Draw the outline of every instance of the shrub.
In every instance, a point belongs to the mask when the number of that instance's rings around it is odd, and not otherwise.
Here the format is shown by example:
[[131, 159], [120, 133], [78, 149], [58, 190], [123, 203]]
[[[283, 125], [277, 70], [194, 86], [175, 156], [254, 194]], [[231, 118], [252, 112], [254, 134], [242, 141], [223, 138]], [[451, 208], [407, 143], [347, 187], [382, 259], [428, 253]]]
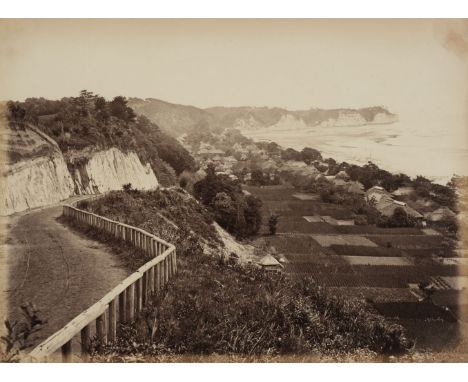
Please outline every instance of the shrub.
[[382, 216], [379, 221], [377, 225], [380, 227], [396, 228], [403, 227], [416, 227], [416, 221], [413, 217], [409, 216], [403, 208], [397, 207], [393, 212], [392, 216], [388, 217]]
[[367, 219], [365, 215], [358, 215], [354, 220], [355, 225], [359, 225], [364, 226], [362, 225], [367, 225], [368, 223]]
[[279, 215], [271, 215], [269, 218], [268, 223], [270, 235], [274, 235], [276, 234], [277, 226], [279, 219]]

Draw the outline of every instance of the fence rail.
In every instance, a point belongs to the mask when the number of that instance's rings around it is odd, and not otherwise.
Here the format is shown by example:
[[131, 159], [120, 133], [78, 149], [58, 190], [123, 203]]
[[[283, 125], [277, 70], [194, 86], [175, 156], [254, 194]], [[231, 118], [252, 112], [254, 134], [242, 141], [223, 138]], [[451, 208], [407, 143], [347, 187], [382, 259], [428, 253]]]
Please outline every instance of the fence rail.
[[94, 227], [129, 243], [154, 257], [120, 283], [97, 302], [76, 317], [62, 328], [32, 350], [25, 360], [30, 362], [45, 361], [53, 358], [56, 362], [55, 354], [60, 348], [62, 361], [69, 362], [72, 356], [72, 345], [74, 340], [79, 338], [79, 342], [81, 349], [81, 356], [85, 361], [90, 349], [90, 341], [93, 328], [97, 338], [104, 343], [115, 340], [117, 327], [119, 323], [133, 322], [143, 308], [148, 302], [151, 295], [158, 293], [177, 271], [176, 254], [175, 246], [141, 229], [117, 222], [95, 214], [81, 210], [69, 205], [63, 205], [63, 215], [84, 224]]

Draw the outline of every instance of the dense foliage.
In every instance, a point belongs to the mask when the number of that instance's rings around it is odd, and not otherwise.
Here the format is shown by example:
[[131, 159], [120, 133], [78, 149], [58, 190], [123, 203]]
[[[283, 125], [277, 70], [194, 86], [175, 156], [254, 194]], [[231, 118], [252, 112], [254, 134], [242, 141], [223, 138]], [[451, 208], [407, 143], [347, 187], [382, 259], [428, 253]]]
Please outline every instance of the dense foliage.
[[157, 357], [168, 355], [236, 355], [245, 359], [256, 356], [295, 355], [336, 355], [366, 351], [371, 353], [390, 354], [404, 352], [410, 345], [401, 326], [390, 322], [375, 312], [363, 301], [333, 297], [309, 280], [291, 281], [280, 275], [268, 274], [261, 270], [225, 264], [205, 255], [180, 259], [178, 277], [170, 281], [163, 296], [153, 301], [154, 306], [146, 309], [143, 318], [136, 324], [121, 331], [117, 342], [101, 350], [101, 358], [119, 360], [121, 356]]
[[322, 157], [319, 151], [315, 149], [309, 147], [305, 147], [301, 152], [291, 148], [287, 148], [286, 150], [282, 150], [281, 154], [281, 158], [284, 160], [303, 161], [308, 164], [316, 160], [321, 160]]
[[418, 176], [413, 179], [403, 173], [393, 174], [385, 170], [381, 169], [375, 164], [371, 162], [361, 166], [357, 165], [351, 165], [345, 162], [339, 163], [330, 158], [327, 161], [329, 165], [328, 175], [336, 175], [339, 171], [344, 171], [349, 175], [351, 180], [358, 181], [364, 185], [365, 189], [378, 185], [384, 188], [389, 192], [393, 192], [400, 187], [414, 187], [414, 198], [425, 198], [431, 200], [439, 205], [448, 207], [452, 209], [456, 209], [456, 204], [455, 179], [444, 186], [433, 182], [422, 176]]
[[195, 197], [212, 210], [216, 220], [221, 226], [229, 232], [240, 238], [255, 235], [260, 230], [262, 220], [261, 211], [262, 202], [254, 196], [244, 194], [239, 183], [231, 180], [227, 176], [215, 174], [214, 166], [210, 165], [207, 169], [207, 174], [205, 178], [194, 184], [193, 189]]
[[150, 162], [157, 175], [163, 175], [175, 183], [175, 174], [171, 174], [168, 164], [179, 174], [186, 169], [190, 170], [194, 168], [194, 160], [186, 150], [172, 137], [163, 132], [145, 117], [138, 117], [127, 104], [127, 100], [120, 95], [110, 101], [90, 92], [83, 90], [78, 97], [70, 97], [59, 100], [49, 100], [42, 98], [29, 98], [22, 102], [8, 102], [10, 123], [16, 126], [34, 125], [53, 138], [65, 154], [70, 150], [78, 150], [88, 147], [95, 147], [101, 149], [117, 147], [125, 151], [130, 150], [137, 152], [141, 160]]
[[208, 211], [182, 189], [177, 188], [152, 191], [142, 191], [132, 190], [131, 185], [125, 185], [125, 192], [115, 191], [93, 201], [82, 200], [78, 205], [79, 208], [87, 210], [133, 226], [137, 226], [151, 232], [167, 241], [177, 245], [177, 253], [182, 256], [195, 254], [204, 252], [200, 243], [210, 245], [216, 248], [223, 246], [222, 242], [212, 224], [213, 220]]

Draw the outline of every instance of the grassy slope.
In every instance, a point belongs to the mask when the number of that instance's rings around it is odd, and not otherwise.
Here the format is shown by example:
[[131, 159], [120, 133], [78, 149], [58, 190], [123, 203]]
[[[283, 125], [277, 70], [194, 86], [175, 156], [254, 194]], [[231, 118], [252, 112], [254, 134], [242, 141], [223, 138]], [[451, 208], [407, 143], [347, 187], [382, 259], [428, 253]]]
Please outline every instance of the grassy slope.
[[[216, 237], [211, 230], [210, 217], [203, 208], [186, 194], [173, 190], [131, 193], [115, 192], [99, 200], [80, 205], [97, 213], [147, 229], [174, 243], [178, 248], [178, 276], [170, 282], [163, 297], [156, 299], [137, 324], [123, 329], [119, 342], [106, 348], [100, 360], [115, 360], [124, 354], [158, 358], [170, 355], [235, 355], [243, 357], [254, 356], [344, 354], [363, 352], [367, 354], [400, 352], [409, 346], [400, 326], [392, 323], [375, 313], [362, 301], [332, 297], [319, 287], [303, 280], [292, 281], [281, 275], [272, 275], [255, 268], [247, 268], [232, 264], [222, 264], [220, 259], [202, 255], [196, 244], [199, 238], [213, 241], [216, 247]], [[178, 235], [165, 220], [158, 217], [157, 211], [177, 224], [184, 233]], [[196, 234], [191, 236], [186, 233], [192, 231]]]

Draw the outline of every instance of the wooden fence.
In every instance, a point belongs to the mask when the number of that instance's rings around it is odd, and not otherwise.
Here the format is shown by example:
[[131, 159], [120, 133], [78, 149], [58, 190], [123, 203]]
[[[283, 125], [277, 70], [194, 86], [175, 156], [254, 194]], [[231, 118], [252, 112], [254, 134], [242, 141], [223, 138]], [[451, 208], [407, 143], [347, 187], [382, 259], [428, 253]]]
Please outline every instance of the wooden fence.
[[132, 322], [149, 300], [150, 296], [159, 292], [172, 276], [176, 275], [177, 267], [175, 246], [143, 230], [105, 218], [89, 212], [83, 211], [72, 206], [67, 205], [63, 207], [63, 215], [103, 231], [129, 243], [154, 257], [124, 280], [97, 302], [78, 316], [31, 351], [24, 361], [35, 362], [41, 362], [49, 360], [58, 360], [54, 356], [59, 349], [61, 350], [61, 358], [63, 362], [70, 362], [72, 355], [72, 344], [74, 340], [79, 340], [82, 359], [86, 361], [90, 348], [91, 333], [95, 332], [96, 337], [103, 343], [115, 340], [118, 323]]

